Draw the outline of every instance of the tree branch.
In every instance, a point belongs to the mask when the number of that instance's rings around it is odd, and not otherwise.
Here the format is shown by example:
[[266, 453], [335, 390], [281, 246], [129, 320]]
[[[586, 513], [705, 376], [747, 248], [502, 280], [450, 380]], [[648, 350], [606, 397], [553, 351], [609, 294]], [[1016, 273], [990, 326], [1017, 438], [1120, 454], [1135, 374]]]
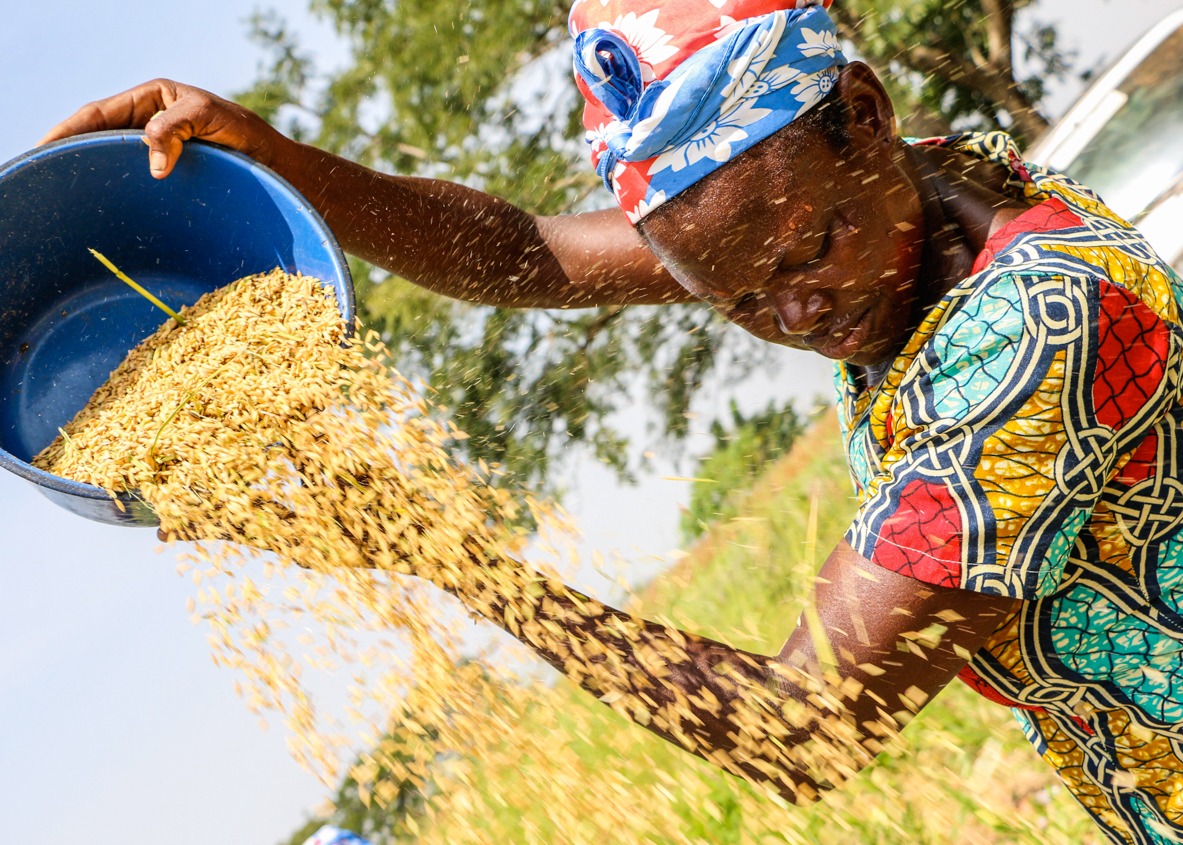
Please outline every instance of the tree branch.
[[984, 67], [978, 66], [940, 50], [918, 44], [904, 54], [901, 60], [919, 72], [935, 74], [953, 82], [979, 91], [1010, 115], [1017, 133], [1027, 140], [1032, 140], [1046, 130], [1049, 124], [1022, 92], [1009, 74], [1004, 74], [1001, 69], [988, 65]]
[[1012, 50], [1011, 45], [1012, 40], [1013, 6], [1009, 0], [981, 0], [988, 46], [988, 53], [990, 64], [1005, 71], [1008, 78], [1013, 78]]

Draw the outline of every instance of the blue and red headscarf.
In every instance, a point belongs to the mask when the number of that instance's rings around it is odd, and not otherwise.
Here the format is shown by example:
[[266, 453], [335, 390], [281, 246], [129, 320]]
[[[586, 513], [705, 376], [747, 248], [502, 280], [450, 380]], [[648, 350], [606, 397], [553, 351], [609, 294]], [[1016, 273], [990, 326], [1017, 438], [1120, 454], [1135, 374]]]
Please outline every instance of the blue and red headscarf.
[[594, 166], [633, 223], [813, 107], [830, 92], [845, 61], [834, 26], [826, 10], [832, 0], [575, 0], [568, 25], [575, 40], [575, 79], [586, 100], [584, 121]]

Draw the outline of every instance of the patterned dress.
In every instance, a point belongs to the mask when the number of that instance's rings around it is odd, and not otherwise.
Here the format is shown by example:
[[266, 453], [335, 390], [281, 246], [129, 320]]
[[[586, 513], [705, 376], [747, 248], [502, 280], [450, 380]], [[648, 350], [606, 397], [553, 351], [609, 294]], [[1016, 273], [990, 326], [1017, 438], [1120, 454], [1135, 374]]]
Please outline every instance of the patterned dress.
[[1012, 706], [1029, 739], [1114, 843], [1183, 842], [1183, 653], [1183, 331], [1179, 312], [1183, 283], [1138, 234], [1081, 184], [1022, 161], [1008, 135], [967, 134], [933, 141], [1010, 167], [1009, 187], [1032, 206], [993, 237], [969, 276], [938, 303], [909, 341], [882, 384], [868, 392], [839, 364], [840, 421], [861, 505], [846, 538], [857, 551], [880, 566], [932, 584], [1024, 599], [963, 670], [962, 679], [988, 698]]

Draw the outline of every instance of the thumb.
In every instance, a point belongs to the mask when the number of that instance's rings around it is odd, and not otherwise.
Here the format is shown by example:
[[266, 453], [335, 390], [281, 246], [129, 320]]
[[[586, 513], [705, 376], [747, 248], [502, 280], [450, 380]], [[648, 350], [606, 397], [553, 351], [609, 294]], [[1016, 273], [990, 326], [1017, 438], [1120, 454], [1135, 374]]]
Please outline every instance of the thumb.
[[149, 166], [152, 177], [162, 180], [171, 174], [183, 150], [183, 142], [194, 136], [193, 123], [185, 113], [186, 109], [174, 107], [173, 109], [156, 113], [145, 126], [143, 140], [149, 149]]

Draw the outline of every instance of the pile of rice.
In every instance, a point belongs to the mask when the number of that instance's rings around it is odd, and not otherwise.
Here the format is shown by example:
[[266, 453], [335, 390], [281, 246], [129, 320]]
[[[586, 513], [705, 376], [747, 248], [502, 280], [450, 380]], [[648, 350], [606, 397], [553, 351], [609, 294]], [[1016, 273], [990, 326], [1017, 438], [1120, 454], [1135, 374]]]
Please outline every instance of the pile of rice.
[[[667, 765], [635, 759], [644, 790], [623, 801], [631, 776], [591, 789], [572, 767], [577, 752], [567, 747], [536, 748], [537, 734], [513, 730], [548, 693], [541, 684], [505, 669], [521, 661], [475, 655], [464, 634], [469, 620], [423, 583], [430, 582], [525, 641], [550, 653], [555, 664], [616, 710], [645, 724], [653, 721], [694, 748], [697, 718], [688, 700], [657, 704], [638, 687], [637, 661], [661, 675], [663, 663], [685, 658], [680, 634], [629, 618], [563, 587], [554, 572], [521, 565], [523, 508], [545, 526], [554, 522], [550, 508], [490, 484], [488, 470], [456, 461], [451, 446], [464, 435], [450, 427], [417, 389], [392, 369], [377, 337], [348, 337], [331, 295], [315, 279], [275, 271], [240, 280], [205, 297], [134, 350], [83, 410], [34, 462], [43, 469], [118, 493], [133, 491], [153, 506], [168, 537], [198, 541], [195, 573], [217, 661], [243, 672], [242, 693], [252, 708], [283, 713], [292, 729], [295, 756], [330, 781], [361, 742], [370, 749], [350, 771], [366, 797], [383, 805], [417, 795], [417, 810], [401, 820], [429, 842], [435, 816], [446, 812], [448, 841], [482, 841], [482, 823], [498, 793], [475, 774], [526, 756], [554, 760], [542, 780], [516, 787], [549, 795], [563, 787], [563, 802], [548, 809], [564, 833], [524, 832], [522, 841], [603, 841], [604, 834], [646, 829], [661, 818], [675, 825], [669, 777], [653, 779]], [[818, 687], [814, 693], [834, 717], [808, 723], [819, 740], [789, 757], [780, 739], [806, 716], [786, 711], [769, 690], [757, 686], [732, 715], [740, 748], [713, 761], [739, 775], [807, 761], [822, 781], [839, 782], [852, 765], [845, 750], [854, 737], [843, 705], [857, 690]], [[319, 668], [343, 676], [349, 668], [351, 728], [319, 714], [303, 682], [304, 672]], [[700, 780], [679, 775], [676, 788], [688, 800], [710, 800]], [[243, 559], [262, 553], [262, 578]], [[769, 832], [785, 822], [769, 817]]]
[[515, 505], [450, 458], [443, 446], [455, 435], [425, 415], [426, 406], [408, 383], [384, 365], [376, 338], [349, 338], [333, 300], [316, 279], [276, 272], [245, 278], [207, 295], [183, 313], [184, 326], [171, 319], [132, 352], [53, 443], [34, 459], [35, 465], [59, 475], [97, 485], [113, 493], [136, 491], [158, 512], [164, 532], [178, 537], [228, 540], [272, 551], [306, 568], [371, 567], [390, 569], [409, 557], [426, 566], [454, 564], [457, 550], [474, 542], [477, 549], [492, 542], [487, 514], [494, 508], [512, 511]]

